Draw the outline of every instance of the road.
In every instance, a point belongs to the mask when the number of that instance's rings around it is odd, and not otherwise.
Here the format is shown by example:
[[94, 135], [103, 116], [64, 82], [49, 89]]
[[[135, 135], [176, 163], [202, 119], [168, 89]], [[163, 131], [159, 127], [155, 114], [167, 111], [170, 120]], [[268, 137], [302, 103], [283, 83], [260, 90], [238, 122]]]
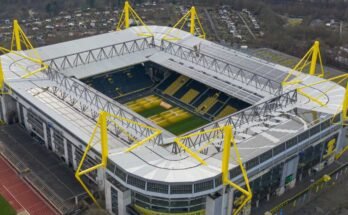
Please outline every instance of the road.
[[207, 9], [205, 8], [204, 7], [204, 12], [206, 16], [207, 17], [211, 27], [217, 40], [221, 43], [222, 41], [221, 37], [219, 35], [214, 22], [211, 17]]
[[241, 14], [238, 12], [238, 15], [245, 25], [251, 36], [255, 39], [256, 39], [256, 37], [252, 31], [247, 23]]

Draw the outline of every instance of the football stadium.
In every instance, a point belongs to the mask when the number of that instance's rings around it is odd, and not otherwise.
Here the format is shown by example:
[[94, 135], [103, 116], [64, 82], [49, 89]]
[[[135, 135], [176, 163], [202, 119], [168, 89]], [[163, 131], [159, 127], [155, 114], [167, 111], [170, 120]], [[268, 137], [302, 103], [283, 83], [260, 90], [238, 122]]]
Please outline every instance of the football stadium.
[[[76, 196], [82, 189], [87, 202], [106, 209], [111, 214], [185, 214], [190, 215], [254, 214], [263, 203], [279, 196], [310, 176], [328, 166], [348, 148], [345, 139], [345, 123], [347, 119], [347, 89], [339, 84], [346, 79], [346, 74], [327, 80], [317, 64], [321, 58], [317, 41], [294, 70], [206, 40], [194, 7], [189, 11], [186, 19], [191, 21], [189, 33], [176, 26], [146, 26], [127, 2], [117, 31], [47, 46], [34, 49], [16, 21], [14, 28], [14, 48], [1, 55], [2, 87], [0, 118], [14, 138], [20, 138], [18, 146], [33, 139], [62, 160], [75, 173], [65, 175], [65, 180], [74, 180], [73, 204], [78, 204]], [[139, 20], [142, 24], [134, 27], [130, 23], [130, 14], [134, 14], [134, 20]], [[307, 72], [301, 72], [305, 67], [310, 68]]]

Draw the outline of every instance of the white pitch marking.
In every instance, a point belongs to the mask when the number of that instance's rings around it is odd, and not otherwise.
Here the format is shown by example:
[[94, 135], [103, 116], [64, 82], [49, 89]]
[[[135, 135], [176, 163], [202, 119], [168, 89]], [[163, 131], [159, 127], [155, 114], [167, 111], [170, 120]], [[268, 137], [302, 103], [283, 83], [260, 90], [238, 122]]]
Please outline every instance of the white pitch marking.
[[11, 195], [16, 202], [25, 210], [27, 209], [17, 200], [17, 199], [8, 189], [5, 185], [3, 185], [4, 189], [10, 194], [8, 195]]

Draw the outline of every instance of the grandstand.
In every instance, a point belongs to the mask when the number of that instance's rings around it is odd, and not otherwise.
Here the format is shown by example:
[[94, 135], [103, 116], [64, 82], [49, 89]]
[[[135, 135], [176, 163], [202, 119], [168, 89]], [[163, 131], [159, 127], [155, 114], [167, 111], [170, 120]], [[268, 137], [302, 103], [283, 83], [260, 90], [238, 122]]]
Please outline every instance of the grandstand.
[[[342, 86], [319, 77], [302, 73], [288, 74], [291, 69], [208, 41], [181, 30], [160, 26], [140, 26], [76, 40], [38, 48], [38, 53], [47, 67], [32, 59], [32, 50], [11, 52], [0, 57], [6, 85], [0, 100], [0, 117], [4, 122], [18, 126], [44, 147], [45, 151], [51, 151], [75, 171], [75, 175], [96, 205], [103, 200], [106, 210], [111, 214], [165, 214], [210, 215], [238, 213], [257, 214], [259, 206], [291, 189], [314, 172], [318, 172], [333, 162], [335, 158], [346, 146], [342, 107], [346, 91]], [[287, 76], [299, 82], [286, 86], [281, 83]], [[22, 140], [15, 145], [22, 150], [27, 147]], [[81, 190], [74, 188], [74, 195]], [[29, 74], [31, 78], [21, 78]], [[144, 34], [150, 30], [152, 35]], [[171, 36], [172, 40], [164, 39]]]
[[[82, 79], [83, 82], [109, 97], [124, 104], [129, 108], [142, 116], [147, 118], [159, 126], [176, 135], [182, 134], [196, 128], [204, 125], [211, 121], [236, 112], [251, 105], [219, 91], [206, 85], [173, 71], [164, 70], [154, 64], [141, 64], [119, 70], [112, 71], [102, 75], [98, 75]], [[156, 74], [149, 74], [149, 70], [157, 70]]]

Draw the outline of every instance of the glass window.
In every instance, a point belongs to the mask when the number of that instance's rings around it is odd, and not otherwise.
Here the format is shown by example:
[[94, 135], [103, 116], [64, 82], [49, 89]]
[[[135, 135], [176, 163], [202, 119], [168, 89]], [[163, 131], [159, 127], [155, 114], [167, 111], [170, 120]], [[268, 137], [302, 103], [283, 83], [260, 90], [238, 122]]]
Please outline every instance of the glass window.
[[200, 183], [194, 184], [194, 190], [195, 194], [197, 192], [199, 192], [211, 189], [213, 188], [213, 180], [211, 180], [209, 181], [202, 182]]
[[112, 172], [114, 172], [116, 166], [115, 165], [111, 160], [108, 160], [107, 165], [107, 169]]
[[277, 146], [273, 149], [273, 156], [274, 156], [284, 151], [285, 149], [285, 143], [283, 143]]
[[126, 181], [126, 178], [127, 174], [120, 168], [116, 166], [116, 171], [114, 172], [116, 176], [123, 180], [124, 181]]
[[152, 204], [160, 206], [169, 206], [169, 201], [158, 199], [154, 199], [156, 198], [152, 199]]
[[141, 194], [137, 193], [136, 192], [135, 197], [137, 200], [141, 200], [143, 202], [150, 203], [150, 198]]
[[330, 125], [330, 120], [327, 120], [321, 124], [321, 130], [323, 130], [329, 127]]
[[142, 180], [138, 178], [134, 177], [130, 175], [128, 175], [127, 182], [129, 184], [142, 189], [145, 189], [145, 181]]
[[241, 170], [239, 166], [237, 167], [236, 167], [231, 170], [230, 171], [230, 178], [232, 178], [236, 177], [241, 174]]
[[178, 207], [189, 206], [189, 201], [188, 200], [186, 201], [171, 201], [170, 206], [173, 207]]
[[259, 163], [259, 157], [256, 157], [246, 162], [246, 169], [248, 170], [258, 165]]
[[320, 131], [320, 125], [318, 125], [310, 129], [310, 136], [312, 136], [319, 133]]
[[301, 142], [305, 140], [309, 137], [309, 131], [308, 130], [304, 132], [298, 136], [298, 141]]
[[291, 139], [286, 142], [286, 148], [289, 149], [296, 145], [297, 143], [297, 137]]
[[116, 215], [118, 215], [118, 194], [117, 190], [112, 187], [111, 188], [111, 200], [112, 212]]
[[192, 193], [192, 185], [171, 185], [170, 188], [170, 193], [173, 194], [183, 194]]
[[270, 151], [267, 151], [260, 155], [260, 163], [264, 162], [268, 160], [272, 157], [272, 150], [268, 150]]
[[217, 187], [221, 185], [222, 183], [222, 175], [219, 175], [219, 176], [215, 178], [215, 187]]
[[161, 184], [157, 183], [148, 182], [147, 185], [147, 190], [150, 191], [159, 193], [163, 193], [167, 194], [168, 192], [168, 185]]

